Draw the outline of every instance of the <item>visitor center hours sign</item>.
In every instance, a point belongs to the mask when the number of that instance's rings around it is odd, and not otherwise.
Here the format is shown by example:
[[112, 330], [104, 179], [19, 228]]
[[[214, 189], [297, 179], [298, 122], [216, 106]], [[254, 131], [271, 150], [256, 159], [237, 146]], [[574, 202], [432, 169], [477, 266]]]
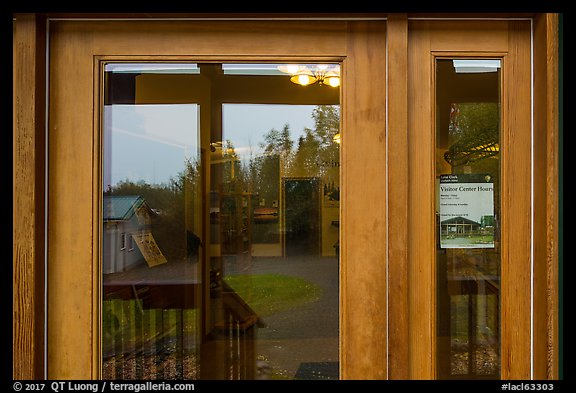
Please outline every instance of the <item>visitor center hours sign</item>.
[[492, 176], [488, 174], [447, 174], [440, 175], [439, 190], [439, 208], [440, 242], [441, 248], [494, 248], [494, 186]]

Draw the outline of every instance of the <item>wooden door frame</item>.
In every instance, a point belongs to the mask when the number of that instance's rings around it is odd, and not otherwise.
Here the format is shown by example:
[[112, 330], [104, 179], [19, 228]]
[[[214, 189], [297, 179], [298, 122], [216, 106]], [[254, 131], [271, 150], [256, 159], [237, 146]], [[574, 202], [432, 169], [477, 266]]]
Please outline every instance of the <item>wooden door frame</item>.
[[[41, 379], [45, 377], [45, 252], [45, 231], [46, 166], [45, 162], [46, 110], [46, 27], [52, 17], [65, 18], [123, 17], [123, 15], [33, 14], [16, 14], [14, 23], [13, 58], [13, 254], [13, 379]], [[533, 19], [534, 87], [534, 175], [537, 182], [534, 192], [534, 289], [539, 296], [534, 296], [534, 378], [558, 379], [558, 183], [559, 130], [558, 106], [558, 14], [521, 14]], [[397, 200], [407, 200], [407, 165], [408, 149], [407, 140], [407, 90], [406, 83], [407, 27], [408, 16], [424, 18], [428, 15], [378, 14], [382, 18], [387, 17], [389, 75], [397, 74], [388, 80], [388, 146], [389, 162], [400, 163], [388, 169], [388, 181], [398, 186], [388, 188], [389, 203], [387, 209], [388, 225], [396, 230], [387, 232], [388, 246], [386, 257], [397, 262], [388, 266], [388, 274], [407, 278], [408, 264], [405, 246], [408, 236], [406, 207]], [[390, 330], [386, 363], [391, 364], [387, 373], [369, 371], [373, 357], [342, 374], [342, 378], [354, 378], [364, 374], [372, 377], [398, 379], [409, 378], [408, 322], [405, 311], [409, 300], [407, 280], [391, 283], [388, 297], [396, 300], [389, 305]], [[352, 337], [342, 341], [342, 364], [356, 361], [343, 354], [356, 338]], [[484, 15], [450, 15], [433, 15], [447, 18], [480, 17]], [[353, 256], [354, 243], [349, 242], [347, 256]], [[360, 341], [368, 345], [368, 349], [375, 346], [369, 339]], [[346, 329], [346, 319], [341, 315], [341, 326]], [[517, 17], [519, 14], [502, 14], [501, 17]], [[199, 16], [177, 14], [174, 18]], [[347, 305], [343, 302], [341, 312], [343, 316]], [[218, 14], [205, 16], [238, 17]], [[287, 14], [285, 19], [301, 17]], [[268, 17], [259, 13], [254, 19]], [[341, 285], [345, 284], [347, 278], [342, 276]], [[484, 17], [495, 18], [494, 13]], [[154, 18], [153, 14], [141, 18]], [[130, 18], [139, 16], [130, 13]]]

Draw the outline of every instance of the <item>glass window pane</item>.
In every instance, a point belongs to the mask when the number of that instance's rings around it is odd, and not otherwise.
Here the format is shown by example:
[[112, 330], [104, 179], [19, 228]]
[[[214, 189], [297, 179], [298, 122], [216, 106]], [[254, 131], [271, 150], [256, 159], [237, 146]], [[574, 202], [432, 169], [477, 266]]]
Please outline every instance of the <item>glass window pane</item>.
[[500, 233], [500, 104], [500, 59], [437, 59], [436, 64], [436, 157], [437, 275], [437, 376], [442, 379], [457, 379], [500, 378], [500, 267], [501, 256]]
[[105, 67], [103, 195], [102, 326], [103, 378], [109, 379], [338, 379], [339, 307], [339, 65], [109, 63]]

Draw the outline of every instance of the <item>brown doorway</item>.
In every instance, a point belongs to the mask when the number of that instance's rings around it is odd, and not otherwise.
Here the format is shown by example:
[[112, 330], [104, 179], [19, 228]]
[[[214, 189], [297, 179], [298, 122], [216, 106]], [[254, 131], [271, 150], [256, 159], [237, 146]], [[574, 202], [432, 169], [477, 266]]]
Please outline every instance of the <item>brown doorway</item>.
[[319, 255], [319, 219], [320, 213], [319, 200], [319, 180], [316, 178], [289, 178], [283, 180], [283, 188], [285, 227], [285, 254], [287, 257], [303, 255]]

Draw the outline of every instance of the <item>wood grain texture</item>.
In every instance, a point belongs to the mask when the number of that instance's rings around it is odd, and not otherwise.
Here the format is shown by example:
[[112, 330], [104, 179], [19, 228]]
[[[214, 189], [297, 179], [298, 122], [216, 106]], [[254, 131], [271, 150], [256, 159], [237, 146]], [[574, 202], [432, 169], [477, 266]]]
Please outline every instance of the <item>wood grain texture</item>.
[[392, 14], [387, 21], [388, 60], [388, 144], [387, 148], [388, 160], [388, 227], [392, 230], [388, 230], [388, 356], [389, 366], [388, 375], [389, 379], [407, 379], [409, 367], [408, 282], [408, 203], [408, 148], [408, 22], [405, 14]]
[[408, 193], [408, 261], [409, 309], [409, 379], [434, 379], [435, 305], [435, 268], [434, 264], [435, 246], [434, 180], [435, 142], [433, 116], [433, 59], [431, 53], [431, 44], [434, 37], [431, 32], [432, 22], [409, 22], [408, 49], [408, 115], [409, 176]]
[[[311, 61], [344, 61], [345, 80], [342, 94], [350, 109], [343, 109], [343, 130], [349, 130], [348, 142], [343, 135], [342, 162], [348, 157], [350, 172], [342, 177], [352, 195], [344, 194], [341, 204], [352, 225], [341, 234], [343, 243], [354, 244], [353, 252], [342, 252], [341, 284], [341, 321], [350, 321], [341, 331], [342, 377], [360, 379], [386, 379], [386, 175], [386, 116], [385, 35], [384, 22], [254, 22], [96, 22], [54, 21], [51, 26], [50, 160], [49, 248], [49, 378], [95, 378], [99, 376], [98, 336], [99, 234], [100, 167], [102, 156], [100, 145], [97, 70], [94, 58], [137, 61], [264, 61], [306, 60]], [[366, 184], [372, 185], [368, 194], [364, 191]], [[303, 44], [294, 47], [295, 40]], [[373, 69], [383, 70], [375, 75]]]
[[[534, 201], [530, 200], [530, 161], [529, 120], [520, 108], [530, 107], [525, 84], [529, 84], [529, 21], [410, 21], [406, 31], [404, 15], [390, 15], [387, 29], [384, 21], [219, 21], [139, 22], [51, 21], [50, 164], [49, 219], [49, 378], [95, 378], [99, 376], [99, 242], [100, 148], [97, 71], [94, 65], [95, 56], [128, 60], [280, 61], [343, 61], [341, 173], [342, 191], [341, 209], [340, 348], [342, 379], [372, 379], [397, 378], [430, 379], [435, 377], [435, 340], [434, 201], [433, 54], [497, 54], [505, 58], [503, 70], [502, 196], [504, 247], [502, 255], [502, 378], [528, 378], [531, 355], [534, 359], [534, 378], [558, 378], [558, 134], [557, 15], [539, 15], [535, 20]], [[17, 17], [14, 42], [14, 151], [13, 254], [14, 305], [13, 332], [14, 379], [43, 377], [44, 135], [44, 42], [42, 22], [35, 16]], [[534, 354], [530, 354], [530, 282], [534, 279]], [[534, 222], [534, 277], [530, 277], [530, 224]], [[386, 79], [386, 35], [388, 35], [389, 69]], [[390, 99], [386, 113], [386, 85]]]
[[534, 379], [558, 379], [558, 196], [558, 16], [554, 14], [540, 14], [534, 21], [534, 190], [534, 204], [545, 208], [534, 209], [534, 334]]
[[509, 21], [508, 53], [503, 63], [502, 100], [501, 155], [501, 204], [502, 208], [501, 245], [501, 374], [503, 379], [529, 379], [531, 375], [531, 281], [532, 277], [531, 266], [531, 122], [530, 22], [526, 21]]
[[13, 317], [13, 379], [41, 379], [44, 374], [44, 202], [44, 101], [45, 83], [43, 62], [45, 53], [44, 24], [42, 20], [33, 15], [18, 15], [14, 25], [13, 68], [14, 125], [13, 132]]
[[530, 21], [412, 21], [409, 25], [408, 105], [409, 109], [409, 235], [409, 281], [410, 377], [418, 379], [435, 378], [436, 337], [435, 322], [436, 275], [434, 265], [435, 246], [434, 189], [435, 105], [434, 92], [443, 86], [435, 86], [434, 67], [435, 57], [503, 57], [501, 146], [502, 144], [502, 200], [501, 308], [502, 378], [526, 379], [530, 377], [531, 309], [531, 262], [530, 258], [531, 236], [531, 212], [530, 59]]
[[347, 57], [343, 65], [342, 109], [341, 180], [343, 195], [341, 202], [341, 338], [341, 374], [343, 379], [387, 379], [386, 333], [387, 328], [386, 303], [386, 251], [387, 247], [386, 208], [387, 177], [386, 170], [386, 53], [385, 23], [381, 22], [350, 22], [347, 43]]
[[48, 305], [50, 311], [48, 317], [48, 379], [94, 379], [93, 347], [94, 323], [94, 303], [99, 301], [94, 283], [94, 244], [99, 238], [94, 231], [94, 226], [100, 220], [92, 214], [99, 197], [95, 188], [94, 170], [100, 161], [94, 158], [94, 141], [100, 130], [94, 128], [94, 102], [92, 36], [88, 33], [83, 32], [78, 34], [51, 34], [49, 129], [48, 133], [50, 173], [48, 207]]
[[[546, 159], [547, 151], [547, 112], [535, 108], [546, 108], [547, 82], [545, 78], [535, 78], [534, 83], [535, 109], [534, 114], [534, 161], [538, 162]], [[547, 72], [548, 63], [546, 57], [546, 22], [540, 18], [534, 24], [535, 32], [534, 51], [535, 55], [534, 68], [534, 76], [540, 75]], [[534, 243], [534, 271], [535, 275], [533, 280], [535, 293], [545, 293], [547, 279], [545, 258], [547, 246], [546, 241]], [[547, 359], [546, 352], [546, 335], [535, 334], [534, 339], [534, 377], [545, 380]], [[534, 196], [534, 203], [538, 205], [546, 202], [546, 167], [535, 165], [534, 170], [535, 181]], [[538, 332], [546, 329], [546, 301], [540, 301], [541, 297], [537, 297], [534, 306], [534, 330]], [[545, 222], [547, 211], [543, 209], [534, 210], [533, 220], [535, 224], [539, 222]], [[546, 226], [534, 225], [534, 239], [545, 237]]]
[[[546, 275], [547, 279], [546, 292], [546, 360], [546, 379], [559, 379], [559, 273], [559, 163], [559, 72], [558, 68], [559, 62], [559, 23], [558, 14], [546, 14], [546, 57], [548, 65], [546, 74], [547, 86], [546, 102], [547, 120], [546, 134], [547, 138], [547, 153], [546, 160], [537, 162], [546, 166], [546, 210], [547, 214], [545, 223], [535, 222], [537, 226], [544, 224], [546, 228], [546, 236], [545, 241], [547, 245], [546, 258]], [[543, 238], [537, 238], [533, 241], [540, 242]], [[537, 334], [543, 334], [539, 330]]]
[[253, 59], [257, 56], [264, 56], [268, 57], [278, 55], [315, 57], [324, 55], [345, 56], [345, 22], [341, 21], [322, 22], [288, 21], [145, 21], [94, 21], [90, 22], [80, 21], [69, 21], [65, 23], [59, 22], [55, 27], [58, 32], [80, 34], [89, 32], [95, 36], [93, 53], [99, 55], [140, 56], [150, 55], [159, 56], [212, 56], [214, 61], [222, 61], [232, 57], [237, 61], [243, 58]]

